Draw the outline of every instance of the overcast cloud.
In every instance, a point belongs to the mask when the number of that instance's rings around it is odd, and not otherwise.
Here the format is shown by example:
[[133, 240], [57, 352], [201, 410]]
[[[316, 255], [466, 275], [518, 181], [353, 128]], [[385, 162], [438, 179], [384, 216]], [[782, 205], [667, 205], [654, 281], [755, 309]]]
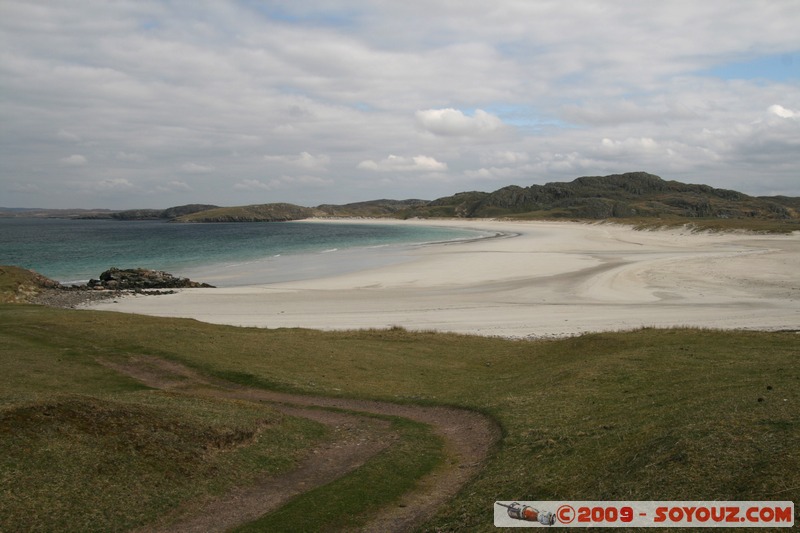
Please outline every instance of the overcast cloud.
[[800, 195], [800, 3], [796, 0], [634, 0], [630, 1], [460, 0], [377, 0], [211, 1], [85, 0], [70, 2], [0, 0], [0, 205], [8, 207], [165, 207], [188, 203], [240, 204], [290, 202], [308, 206], [383, 198], [435, 198], [466, 190], [493, 190], [509, 184], [525, 185], [642, 169], [670, 179], [734, 189], [756, 195]]

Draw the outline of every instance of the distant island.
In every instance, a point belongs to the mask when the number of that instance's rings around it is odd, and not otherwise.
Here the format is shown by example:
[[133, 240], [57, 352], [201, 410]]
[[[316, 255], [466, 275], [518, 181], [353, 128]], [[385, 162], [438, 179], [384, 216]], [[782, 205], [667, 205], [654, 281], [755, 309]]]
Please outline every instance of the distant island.
[[620, 174], [580, 177], [570, 182], [556, 182], [525, 187], [507, 186], [493, 192], [463, 192], [433, 200], [393, 200], [385, 199], [339, 205], [325, 204], [314, 207], [307, 207], [285, 203], [271, 203], [233, 207], [193, 204], [161, 210], [147, 209], [117, 211], [105, 210], [44, 210], [0, 208], [0, 217], [25, 216], [133, 220], [165, 220], [188, 223], [217, 222], [273, 222], [299, 220], [316, 217], [420, 218], [493, 218], [602, 220], [606, 219], [647, 220], [682, 219], [751, 220], [781, 222], [791, 225], [800, 223], [800, 198], [783, 196], [755, 197], [736, 191], [666, 180], [644, 171]]

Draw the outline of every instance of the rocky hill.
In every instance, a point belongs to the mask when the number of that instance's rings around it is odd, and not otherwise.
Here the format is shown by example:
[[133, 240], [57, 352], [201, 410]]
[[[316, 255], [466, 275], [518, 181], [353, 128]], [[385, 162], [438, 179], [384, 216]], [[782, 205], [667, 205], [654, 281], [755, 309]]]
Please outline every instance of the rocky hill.
[[641, 171], [622, 174], [580, 177], [570, 182], [553, 182], [542, 185], [521, 186], [511, 185], [492, 192], [463, 192], [431, 201], [417, 199], [401, 200], [385, 199], [339, 205], [330, 204], [308, 207], [285, 203], [271, 203], [232, 207], [220, 207], [202, 204], [192, 204], [161, 210], [92, 211], [0, 210], [0, 216], [59, 216], [73, 218], [110, 218], [122, 220], [138, 220], [157, 219], [179, 222], [273, 222], [297, 220], [312, 217], [364, 217], [411, 218], [452, 217], [465, 218], [500, 217], [593, 219], [633, 218], [714, 219], [738, 219], [800, 222], [800, 199], [782, 196], [768, 197], [754, 197], [736, 191], [695, 184], [664, 180], [658, 176]]
[[381, 199], [379, 200], [351, 203], [342, 205], [324, 204], [316, 207], [316, 210], [320, 212], [317, 216], [342, 217], [390, 217], [394, 216], [398, 213], [413, 208], [426, 206], [429, 202], [425, 200], [414, 199], [404, 200]]
[[274, 203], [272, 204], [264, 204], [233, 207], [223, 207], [205, 210], [177, 217], [172, 220], [178, 222], [273, 222], [297, 220], [312, 217], [319, 213], [314, 209], [286, 203]]
[[582, 177], [569, 182], [556, 182], [526, 187], [508, 186], [491, 193], [475, 192], [462, 193], [432, 201], [425, 205], [409, 209], [403, 216], [490, 217], [524, 215], [530, 218], [561, 218], [598, 219], [644, 217], [724, 218], [759, 218], [785, 220], [800, 218], [797, 199], [781, 197], [754, 197], [735, 191], [665, 180], [657, 176], [642, 172], [615, 175]]
[[127, 210], [116, 212], [111, 214], [111, 218], [122, 220], [153, 220], [162, 219], [171, 220], [179, 217], [213, 209], [218, 208], [216, 205], [198, 204], [187, 204], [189, 205], [177, 206], [162, 210], [150, 209]]

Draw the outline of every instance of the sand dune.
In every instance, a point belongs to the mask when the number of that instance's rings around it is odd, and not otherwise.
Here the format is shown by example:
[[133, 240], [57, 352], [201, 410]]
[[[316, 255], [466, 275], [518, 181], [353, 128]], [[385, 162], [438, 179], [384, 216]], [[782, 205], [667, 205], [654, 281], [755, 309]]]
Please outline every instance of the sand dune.
[[387, 221], [382, 223], [433, 224], [479, 228], [509, 236], [468, 242], [423, 246], [412, 251], [409, 262], [326, 278], [224, 289], [189, 289], [170, 296], [122, 298], [116, 303], [96, 303], [92, 308], [161, 316], [190, 317], [213, 323], [266, 327], [301, 327], [330, 330], [402, 326], [410, 329], [433, 330], [522, 338], [562, 336], [592, 331], [625, 330], [645, 326], [691, 326], [733, 329], [800, 329], [800, 235], [766, 236], [740, 233], [694, 234], [687, 230], [637, 231], [621, 225], [560, 222], [514, 222], [483, 220], [445, 220], [437, 221]]

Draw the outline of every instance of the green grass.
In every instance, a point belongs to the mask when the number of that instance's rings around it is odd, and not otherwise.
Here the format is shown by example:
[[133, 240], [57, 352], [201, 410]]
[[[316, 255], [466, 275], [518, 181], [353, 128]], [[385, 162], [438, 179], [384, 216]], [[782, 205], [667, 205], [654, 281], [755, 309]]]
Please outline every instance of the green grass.
[[[0, 503], [0, 531], [98, 531], [123, 530], [141, 525], [185, 502], [220, 493], [232, 486], [249, 483], [260, 473], [278, 473], [290, 469], [309, 447], [327, 437], [327, 428], [311, 421], [287, 417], [269, 408], [245, 402], [197, 399], [151, 390], [96, 363], [95, 356], [112, 357], [120, 353], [104, 344], [102, 331], [63, 333], [50, 319], [38, 321], [44, 308], [0, 305]], [[77, 324], [69, 318], [63, 325]]]
[[581, 218], [573, 215], [568, 210], [553, 210], [507, 215], [500, 214], [496, 215], [510, 220], [547, 220], [560, 221], [569, 220], [577, 222], [594, 223], [601, 222], [628, 225], [640, 230], [651, 230], [686, 227], [693, 231], [727, 232], [736, 231], [743, 231], [768, 234], [789, 234], [796, 231], [800, 231], [800, 220], [792, 219], [743, 218], [693, 217], [681, 217], [668, 215], [647, 217], [627, 217], [600, 219]]
[[[183, 362], [202, 371], [270, 388], [318, 394], [434, 404], [456, 405], [489, 413], [503, 426], [503, 440], [483, 472], [425, 528], [429, 531], [493, 531], [491, 505], [496, 499], [541, 500], [556, 499], [619, 500], [800, 500], [800, 337], [795, 333], [727, 332], [693, 329], [646, 329], [625, 333], [595, 334], [560, 340], [527, 342], [447, 334], [408, 332], [398, 328], [389, 331], [323, 332], [295, 329], [270, 330], [209, 325], [190, 320], [156, 318], [110, 313], [58, 310], [27, 306], [0, 306], [3, 346], [66, 354], [73, 363], [102, 354], [151, 354]], [[132, 388], [105, 370], [94, 368], [85, 377], [99, 386]], [[10, 393], [12, 397], [25, 396], [25, 386]], [[4, 370], [0, 380], [3, 392], [8, 379]], [[38, 369], [43, 380], [47, 369]]]
[[728, 232], [733, 231], [745, 231], [757, 233], [788, 234], [800, 230], [800, 220], [792, 219], [740, 218], [715, 218], [654, 217], [648, 218], [619, 219], [619, 223], [631, 225], [638, 229], [654, 230], [665, 228], [672, 228], [685, 226], [694, 231]]
[[123, 400], [86, 396], [69, 396], [4, 408], [0, 413], [0, 486], [4, 495], [0, 502], [0, 531], [104, 531], [126, 529], [143, 524], [188, 500], [219, 493], [229, 486], [250, 482], [257, 472], [279, 472], [291, 468], [299, 450], [323, 435], [325, 430], [304, 420], [287, 419], [269, 410], [247, 404], [174, 397], [155, 392], [130, 396]]
[[401, 434], [401, 440], [393, 445], [350, 475], [298, 496], [280, 509], [252, 523], [236, 529], [237, 533], [278, 532], [308, 533], [326, 531], [353, 531], [378, 515], [383, 507], [392, 503], [414, 487], [417, 479], [435, 469], [444, 459], [441, 440], [433, 434], [428, 426], [407, 420], [393, 419], [392, 428]]
[[57, 283], [32, 271], [14, 266], [0, 265], [0, 303], [15, 303], [26, 302], [40, 291], [43, 286], [55, 286]]

